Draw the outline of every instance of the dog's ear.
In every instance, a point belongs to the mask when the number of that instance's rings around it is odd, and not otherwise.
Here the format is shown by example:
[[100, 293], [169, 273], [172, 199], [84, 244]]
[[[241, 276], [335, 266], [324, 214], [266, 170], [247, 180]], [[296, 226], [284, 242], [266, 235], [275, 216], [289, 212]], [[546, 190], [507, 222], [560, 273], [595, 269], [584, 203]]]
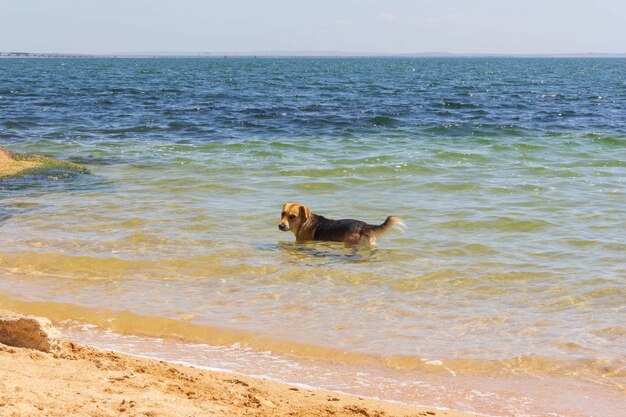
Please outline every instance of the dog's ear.
[[311, 210], [307, 207], [303, 205], [301, 205], [299, 209], [299, 213], [304, 219], [306, 221], [310, 218], [311, 214]]

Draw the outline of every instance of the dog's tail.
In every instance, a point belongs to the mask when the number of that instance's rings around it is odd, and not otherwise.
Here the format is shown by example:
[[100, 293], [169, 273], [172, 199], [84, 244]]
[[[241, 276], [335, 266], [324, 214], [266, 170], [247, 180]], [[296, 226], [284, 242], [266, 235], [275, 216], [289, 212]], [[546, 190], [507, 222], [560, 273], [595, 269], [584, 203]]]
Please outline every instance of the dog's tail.
[[375, 226], [370, 226], [370, 230], [368, 230], [367, 234], [372, 237], [380, 236], [388, 232], [393, 229], [400, 230], [398, 231], [403, 231], [403, 227], [407, 227], [402, 221], [400, 217], [393, 216], [389, 216], [381, 225]]

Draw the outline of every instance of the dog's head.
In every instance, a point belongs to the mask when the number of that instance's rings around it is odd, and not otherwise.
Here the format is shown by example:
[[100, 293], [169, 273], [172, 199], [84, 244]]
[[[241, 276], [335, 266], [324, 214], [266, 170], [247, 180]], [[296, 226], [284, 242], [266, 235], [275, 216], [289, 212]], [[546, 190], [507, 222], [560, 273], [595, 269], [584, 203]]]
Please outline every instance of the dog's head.
[[281, 218], [278, 228], [282, 231], [287, 231], [292, 230], [295, 234], [299, 230], [301, 225], [305, 223], [311, 217], [311, 212], [309, 208], [301, 204], [295, 203], [285, 203], [282, 209]]

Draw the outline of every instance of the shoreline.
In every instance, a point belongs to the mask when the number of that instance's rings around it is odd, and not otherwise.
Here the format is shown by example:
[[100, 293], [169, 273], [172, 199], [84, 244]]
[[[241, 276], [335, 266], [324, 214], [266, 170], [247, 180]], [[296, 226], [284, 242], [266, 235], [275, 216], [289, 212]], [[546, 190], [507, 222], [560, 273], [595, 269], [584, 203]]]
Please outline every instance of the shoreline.
[[[477, 414], [409, 405], [373, 399], [278, 382], [268, 379], [218, 371], [98, 349], [61, 339], [55, 342], [49, 353], [34, 349], [0, 344], [0, 414], [50, 416], [64, 415], [87, 416], [127, 415], [132, 416], [165, 416], [198, 415], [238, 416], [243, 415], [268, 416], [414, 416], [469, 417]], [[0, 317], [32, 318], [7, 311], [0, 311]]]
[[[536, 416], [552, 413], [561, 416], [589, 416], [599, 412], [612, 415], [622, 402], [618, 387], [588, 383], [562, 375], [537, 375], [520, 370], [507, 375], [489, 372], [476, 373], [456, 371], [445, 366], [429, 366], [427, 372], [411, 369], [384, 368], [368, 362], [351, 363], [327, 361], [277, 353], [271, 348], [259, 350], [233, 340], [213, 343], [198, 339], [181, 339], [164, 334], [139, 331], [139, 327], [125, 328], [111, 326], [93, 319], [100, 314], [68, 305], [60, 309], [51, 309], [48, 303], [13, 300], [0, 295], [0, 314], [3, 309], [19, 314], [49, 317], [58, 327], [64, 340], [80, 346], [88, 346], [100, 351], [112, 352], [200, 369], [269, 380], [284, 385], [306, 387], [353, 396], [378, 399], [431, 409], [456, 410], [494, 416], [510, 416], [522, 414]], [[77, 321], [61, 311], [73, 311], [84, 319]], [[584, 399], [590, 396], [596, 399], [595, 404]], [[154, 328], [154, 324], [141, 319], [150, 328]]]

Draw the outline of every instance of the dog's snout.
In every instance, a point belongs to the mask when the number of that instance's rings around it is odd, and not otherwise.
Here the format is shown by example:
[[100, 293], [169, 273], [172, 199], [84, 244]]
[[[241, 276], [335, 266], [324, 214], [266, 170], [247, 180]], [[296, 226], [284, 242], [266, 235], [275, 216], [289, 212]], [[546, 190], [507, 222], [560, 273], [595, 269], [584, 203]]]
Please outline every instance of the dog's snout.
[[278, 226], [278, 227], [280, 230], [284, 230], [286, 229], [286, 225], [282, 223], [281, 222]]

